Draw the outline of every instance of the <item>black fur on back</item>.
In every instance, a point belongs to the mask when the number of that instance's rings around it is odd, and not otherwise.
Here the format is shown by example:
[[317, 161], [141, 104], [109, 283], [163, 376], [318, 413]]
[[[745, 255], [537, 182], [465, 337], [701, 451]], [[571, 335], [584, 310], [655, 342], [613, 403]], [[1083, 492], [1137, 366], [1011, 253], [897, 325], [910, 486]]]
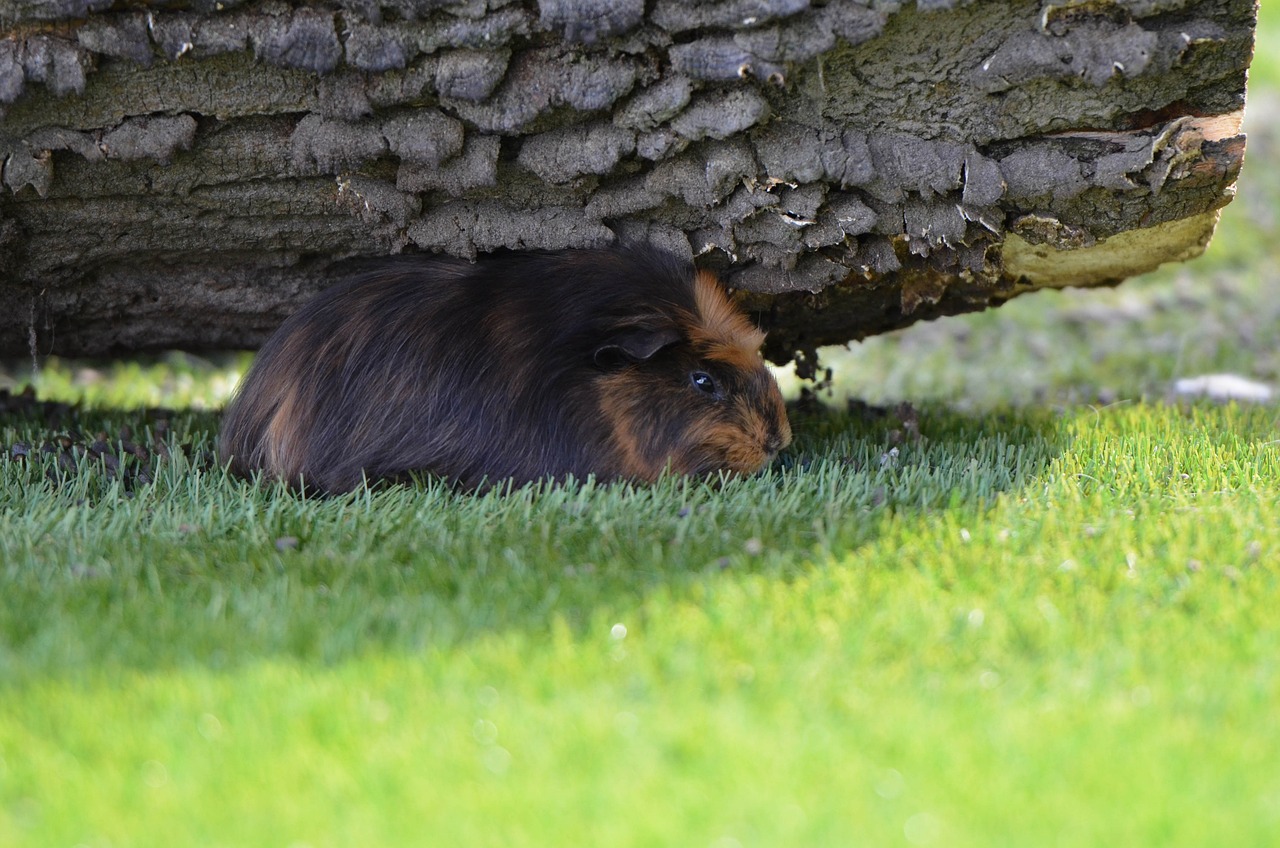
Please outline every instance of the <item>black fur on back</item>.
[[686, 332], [696, 316], [693, 267], [646, 246], [601, 250], [497, 255], [474, 264], [449, 258], [395, 257], [325, 291], [288, 319], [262, 349], [224, 417], [220, 449], [241, 475], [261, 471], [328, 492], [348, 490], [361, 482], [416, 471], [435, 473], [469, 486], [509, 479], [518, 481], [594, 473], [606, 478], [623, 474], [614, 438], [601, 419], [597, 379], [610, 366], [595, 355], [610, 338], [633, 330]]

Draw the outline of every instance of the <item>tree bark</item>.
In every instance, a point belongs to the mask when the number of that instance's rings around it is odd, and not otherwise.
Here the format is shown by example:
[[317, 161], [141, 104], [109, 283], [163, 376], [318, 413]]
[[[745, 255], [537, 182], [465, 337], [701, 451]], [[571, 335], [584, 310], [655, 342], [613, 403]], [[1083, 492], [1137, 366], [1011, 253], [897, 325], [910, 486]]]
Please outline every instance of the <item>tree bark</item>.
[[1254, 0], [719, 0], [349, 0], [316, 4], [275, 0], [114, 3], [109, 0], [0, 1], [0, 353], [87, 354], [160, 348], [253, 347], [305, 299], [364, 258], [416, 250], [471, 257], [501, 249], [586, 247], [639, 238], [655, 241], [722, 273], [771, 332], [767, 353], [775, 359], [947, 314], [986, 308], [1038, 287], [1105, 284], [1202, 251], [1233, 188], [1245, 147], [1239, 131], [1256, 11]]

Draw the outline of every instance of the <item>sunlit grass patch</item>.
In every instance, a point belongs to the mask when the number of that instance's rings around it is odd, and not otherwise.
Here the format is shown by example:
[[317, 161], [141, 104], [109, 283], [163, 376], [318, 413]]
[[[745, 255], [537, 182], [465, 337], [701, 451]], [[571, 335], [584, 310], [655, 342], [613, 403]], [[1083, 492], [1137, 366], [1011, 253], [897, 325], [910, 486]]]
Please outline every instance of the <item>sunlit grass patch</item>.
[[167, 407], [175, 409], [214, 410], [225, 405], [252, 359], [251, 353], [226, 353], [207, 356], [171, 352], [162, 355], [110, 361], [68, 360], [55, 357], [44, 358], [36, 367], [29, 362], [12, 362], [8, 368], [0, 367], [0, 388], [16, 392], [30, 385], [36, 386], [41, 400], [83, 404], [94, 408], [137, 409], [148, 407]]

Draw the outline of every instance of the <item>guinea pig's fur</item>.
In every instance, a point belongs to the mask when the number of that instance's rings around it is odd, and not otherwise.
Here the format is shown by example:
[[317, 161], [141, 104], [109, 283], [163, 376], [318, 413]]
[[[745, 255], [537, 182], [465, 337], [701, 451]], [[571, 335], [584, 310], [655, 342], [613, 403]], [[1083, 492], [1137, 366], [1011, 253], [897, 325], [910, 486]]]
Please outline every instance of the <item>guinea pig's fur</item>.
[[666, 469], [694, 476], [717, 471], [749, 473], [760, 468], [790, 442], [791, 434], [779, 388], [758, 352], [765, 337], [732, 303], [713, 276], [650, 247], [498, 255], [474, 264], [449, 258], [397, 257], [321, 293], [282, 324], [261, 350], [222, 420], [220, 452], [241, 476], [263, 471], [265, 476], [330, 493], [351, 490], [364, 479], [400, 478], [413, 471], [442, 476], [466, 487], [564, 477], [653, 481]]

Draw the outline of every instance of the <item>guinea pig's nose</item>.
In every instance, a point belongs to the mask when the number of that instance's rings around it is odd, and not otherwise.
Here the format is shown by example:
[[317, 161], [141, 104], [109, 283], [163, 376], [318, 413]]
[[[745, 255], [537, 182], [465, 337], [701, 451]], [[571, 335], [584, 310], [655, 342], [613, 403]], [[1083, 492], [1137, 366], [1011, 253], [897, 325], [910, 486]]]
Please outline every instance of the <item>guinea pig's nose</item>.
[[769, 435], [765, 443], [765, 448], [768, 454], [775, 455], [784, 447], [784, 443], [781, 437], [778, 433], [774, 432]]

